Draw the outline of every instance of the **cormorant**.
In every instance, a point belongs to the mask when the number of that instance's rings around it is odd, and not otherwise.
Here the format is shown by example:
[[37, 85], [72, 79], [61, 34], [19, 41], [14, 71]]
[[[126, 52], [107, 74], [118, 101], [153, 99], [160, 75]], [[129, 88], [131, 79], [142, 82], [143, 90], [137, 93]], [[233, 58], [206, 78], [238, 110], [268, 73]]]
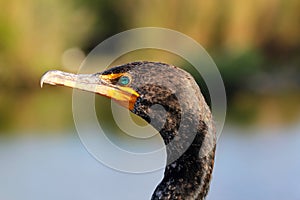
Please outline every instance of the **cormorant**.
[[73, 74], [55, 70], [46, 72], [41, 79], [41, 86], [45, 83], [53, 85], [61, 85], [91, 92], [113, 99], [117, 102], [145, 120], [158, 130], [166, 145], [167, 157], [167, 163], [162, 181], [158, 185], [154, 191], [151, 199], [156, 200], [161, 199], [165, 200], [174, 199], [194, 199], [203, 200], [208, 192], [213, 168], [216, 143], [215, 131], [210, 110], [202, 95], [198, 85], [190, 74], [179, 68], [163, 63], [143, 61], [130, 63], [114, 67], [102, 72], [91, 74]]

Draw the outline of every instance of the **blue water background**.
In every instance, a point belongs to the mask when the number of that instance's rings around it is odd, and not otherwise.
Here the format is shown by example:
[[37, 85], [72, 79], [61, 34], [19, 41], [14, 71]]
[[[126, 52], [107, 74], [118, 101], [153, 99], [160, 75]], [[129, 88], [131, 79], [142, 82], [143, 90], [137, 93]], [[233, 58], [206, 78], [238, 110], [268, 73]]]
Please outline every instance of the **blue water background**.
[[[64, 200], [68, 199], [77, 200], [99, 200], [103, 199], [116, 200], [123, 199], [134, 200], [149, 199], [155, 187], [162, 177], [163, 170], [150, 173], [138, 174], [122, 173], [109, 168], [96, 161], [85, 149], [75, 133], [59, 137], [55, 136], [37, 137], [0, 138], [0, 200]], [[294, 200], [300, 200], [300, 126], [268, 130], [247, 130], [239, 128], [229, 128], [225, 129], [218, 143], [214, 173], [208, 200], [281, 200], [285, 199]]]

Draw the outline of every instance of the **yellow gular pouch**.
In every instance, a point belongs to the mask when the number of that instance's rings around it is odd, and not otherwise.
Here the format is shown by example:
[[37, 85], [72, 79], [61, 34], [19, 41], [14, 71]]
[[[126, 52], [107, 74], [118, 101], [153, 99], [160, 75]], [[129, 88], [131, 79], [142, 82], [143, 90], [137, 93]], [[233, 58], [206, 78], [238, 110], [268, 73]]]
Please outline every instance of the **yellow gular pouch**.
[[105, 93], [105, 96], [107, 96], [116, 101], [123, 106], [131, 110], [135, 107], [134, 106], [136, 100], [139, 96], [139, 95], [135, 90], [127, 86], [129, 85], [131, 81], [131, 77], [130, 75], [126, 73], [121, 73], [115, 74], [111, 73], [113, 74], [101, 75], [99, 77], [100, 79], [108, 83], [109, 84], [113, 84], [114, 87], [112, 87], [104, 92], [103, 91], [102, 87], [99, 91], [102, 95]]
[[121, 90], [111, 90], [109, 91], [109, 95], [111, 98], [112, 99], [116, 101], [121, 105], [129, 109], [129, 110], [133, 110], [134, 106], [134, 105], [136, 101], [139, 96], [139, 95], [136, 91], [131, 88], [127, 87], [121, 87], [117, 87]]

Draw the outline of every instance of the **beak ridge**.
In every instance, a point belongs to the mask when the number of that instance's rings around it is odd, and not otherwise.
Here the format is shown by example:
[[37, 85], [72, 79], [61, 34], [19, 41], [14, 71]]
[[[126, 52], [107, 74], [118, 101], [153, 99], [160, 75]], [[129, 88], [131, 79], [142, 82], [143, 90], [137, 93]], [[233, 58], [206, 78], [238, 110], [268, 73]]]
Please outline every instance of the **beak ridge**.
[[130, 88], [126, 88], [118, 86], [116, 86], [106, 82], [106, 80], [102, 80], [99, 73], [93, 74], [74, 74], [61, 71], [57, 70], [52, 70], [45, 73], [41, 78], [40, 85], [42, 88], [44, 83], [52, 85], [60, 85], [68, 87], [75, 89], [78, 89], [99, 94], [100, 95], [108, 97], [118, 102], [125, 107], [132, 109], [136, 100], [139, 95], [137, 92]]

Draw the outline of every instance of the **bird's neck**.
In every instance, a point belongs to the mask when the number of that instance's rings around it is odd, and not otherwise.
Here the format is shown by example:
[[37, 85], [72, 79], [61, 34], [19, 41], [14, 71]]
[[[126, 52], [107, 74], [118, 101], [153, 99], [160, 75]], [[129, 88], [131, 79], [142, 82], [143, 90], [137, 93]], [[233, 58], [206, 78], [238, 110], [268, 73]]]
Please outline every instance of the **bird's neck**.
[[[175, 138], [166, 138], [164, 137], [171, 134], [165, 134], [164, 128], [160, 132], [166, 145], [167, 155], [167, 165], [164, 173], [164, 177], [160, 184], [158, 185], [153, 194], [152, 199], [180, 199], [180, 197], [183, 199], [204, 199], [209, 189], [209, 185], [214, 164], [215, 144], [215, 138], [213, 134], [209, 132], [205, 123], [202, 120], [197, 127], [196, 134], [188, 133], [189, 129], [182, 130], [183, 133], [179, 134], [178, 144]], [[182, 152], [178, 151], [179, 148], [185, 145], [185, 144], [189, 146]], [[186, 138], [187, 134], [192, 137], [192, 141], [189, 143], [190, 138]], [[178, 130], [172, 130], [177, 133], [178, 133]], [[175, 144], [169, 144], [175, 141]], [[172, 141], [168, 140], [172, 139]]]
[[[158, 185], [153, 194], [152, 199], [181, 199], [178, 197], [182, 197], [182, 199], [197, 199], [201, 200], [204, 199], [209, 189], [209, 185], [213, 168], [214, 162], [215, 147], [209, 152], [203, 156], [199, 156], [201, 149], [201, 143], [199, 147], [200, 136], [197, 135], [194, 141], [184, 154], [176, 160], [166, 166], [163, 179], [159, 185]], [[170, 159], [169, 156], [168, 154], [168, 159]]]
[[[152, 196], [152, 200], [165, 199], [204, 199], [208, 191], [213, 167], [216, 141], [211, 114], [209, 108], [201, 95], [191, 96], [192, 92], [180, 93], [175, 95], [171, 92], [167, 90], [165, 99], [153, 101], [145, 97], [137, 100], [135, 108], [133, 112], [141, 117], [151, 124], [158, 131], [163, 139], [166, 146], [167, 156], [167, 166], [166, 166], [163, 179], [156, 188]], [[194, 93], [200, 94], [200, 90]], [[181, 91], [190, 91], [182, 89]], [[189, 101], [184, 100], [189, 98]]]

